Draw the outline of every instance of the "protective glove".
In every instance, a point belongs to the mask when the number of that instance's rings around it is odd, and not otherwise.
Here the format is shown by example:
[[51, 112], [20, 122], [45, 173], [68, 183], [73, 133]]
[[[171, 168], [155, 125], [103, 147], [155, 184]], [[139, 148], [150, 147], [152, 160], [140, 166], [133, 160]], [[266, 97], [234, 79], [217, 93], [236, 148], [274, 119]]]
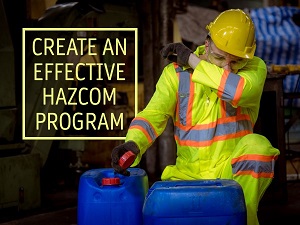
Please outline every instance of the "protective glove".
[[192, 50], [187, 47], [182, 43], [168, 43], [160, 52], [161, 56], [166, 59], [166, 58], [172, 62], [176, 62], [180, 65], [183, 66], [187, 66], [188, 64], [189, 57], [192, 52]]
[[119, 161], [122, 156], [127, 152], [130, 151], [135, 154], [136, 157], [139, 154], [140, 150], [139, 150], [137, 145], [132, 141], [128, 141], [116, 147], [112, 150], [111, 157], [112, 159], [111, 166], [114, 168], [115, 172], [119, 173], [123, 175], [128, 176], [130, 175], [130, 171], [126, 170], [130, 165], [129, 164], [127, 168], [123, 168], [119, 165]]

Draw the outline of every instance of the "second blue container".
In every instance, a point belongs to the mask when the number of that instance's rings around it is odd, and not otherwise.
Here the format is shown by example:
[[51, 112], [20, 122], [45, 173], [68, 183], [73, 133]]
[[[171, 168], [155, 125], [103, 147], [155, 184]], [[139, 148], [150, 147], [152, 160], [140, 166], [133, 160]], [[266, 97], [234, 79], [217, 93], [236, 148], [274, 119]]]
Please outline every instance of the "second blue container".
[[214, 225], [246, 225], [246, 209], [243, 192], [241, 186], [236, 182], [232, 180], [218, 180], [204, 180], [182, 181], [158, 181], [153, 184], [149, 190], [144, 203], [143, 210], [143, 217], [144, 225], [189, 225], [193, 224]]
[[77, 223], [79, 225], [142, 225], [142, 209], [145, 197], [148, 190], [148, 179], [145, 171], [138, 168], [129, 168], [130, 176], [125, 176], [118, 174], [116, 174], [112, 168], [104, 168], [102, 169], [93, 169], [88, 171], [81, 175], [80, 180], [78, 194]]

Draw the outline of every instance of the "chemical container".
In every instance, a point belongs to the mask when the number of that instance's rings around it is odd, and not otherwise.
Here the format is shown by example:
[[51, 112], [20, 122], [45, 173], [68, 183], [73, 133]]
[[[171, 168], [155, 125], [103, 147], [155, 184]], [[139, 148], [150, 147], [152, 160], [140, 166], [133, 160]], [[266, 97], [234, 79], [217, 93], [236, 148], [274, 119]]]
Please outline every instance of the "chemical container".
[[225, 180], [217, 179], [215, 180], [204, 180], [182, 181], [158, 181], [153, 184], [149, 190], [145, 199], [143, 210], [143, 219], [144, 225], [191, 225], [195, 224], [200, 225], [246, 225], [246, 209], [243, 192], [241, 186], [236, 182], [232, 180]]
[[77, 225], [142, 225], [143, 222], [142, 209], [145, 197], [149, 188], [148, 183], [148, 178], [146, 173], [144, 170], [137, 168], [129, 168], [130, 176], [124, 176], [114, 172], [113, 168], [104, 168], [102, 169], [93, 169], [86, 172], [81, 175], [79, 184], [78, 197], [77, 220]]

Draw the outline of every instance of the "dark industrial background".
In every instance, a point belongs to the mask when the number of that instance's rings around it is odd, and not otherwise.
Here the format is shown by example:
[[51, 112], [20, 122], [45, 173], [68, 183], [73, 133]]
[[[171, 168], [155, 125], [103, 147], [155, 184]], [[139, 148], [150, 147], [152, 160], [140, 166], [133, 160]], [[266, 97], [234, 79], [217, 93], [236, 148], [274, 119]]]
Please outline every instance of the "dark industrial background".
[[[0, 0], [0, 63], [1, 67], [0, 80], [0, 224], [54, 224], [76, 224], [76, 212], [78, 181], [83, 172], [90, 169], [110, 167], [110, 151], [123, 141], [117, 140], [72, 140], [22, 140], [22, 28], [60, 27], [121, 28], [138, 28], [138, 110], [142, 110], [150, 99], [155, 89], [155, 84], [159, 77], [164, 66], [167, 62], [160, 57], [159, 51], [165, 44], [179, 40], [180, 30], [176, 21], [188, 12], [188, 7], [197, 8], [206, 16], [198, 15], [199, 21], [208, 22], [223, 10], [230, 8], [252, 9], [273, 6], [291, 6], [300, 7], [300, 1], [277, 0], [257, 0], [253, 1], [239, 0], [226, 1], [182, 0], [156, 0], [152, 1], [142, 0], [84, 0], [77, 2], [62, 0], [24, 0], [18, 1]], [[293, 106], [291, 115], [283, 102], [284, 98], [299, 98], [299, 92], [292, 96], [283, 94], [282, 86], [283, 80], [289, 71], [269, 73], [262, 99], [260, 115], [254, 130], [268, 137], [274, 146], [280, 149], [281, 153], [276, 165], [276, 172], [274, 180], [261, 202], [259, 216], [262, 225], [277, 222], [288, 224], [300, 218], [300, 177], [298, 173], [300, 169], [300, 144], [295, 142], [291, 150], [287, 133], [289, 128], [294, 127], [296, 138], [300, 136], [294, 124], [299, 124], [299, 108]], [[167, 165], [175, 162], [176, 152], [171, 122], [163, 134], [157, 139], [144, 156], [139, 166], [147, 171], [150, 184], [160, 179], [160, 174]], [[121, 90], [119, 104], [128, 112], [126, 120], [128, 125], [134, 115], [134, 87], [133, 72], [129, 70], [128, 82], [120, 86]], [[50, 135], [57, 136], [81, 136], [88, 135], [83, 131], [70, 133], [57, 132]], [[34, 103], [38, 95], [34, 90], [28, 90], [28, 96], [33, 100], [32, 112], [35, 112]], [[104, 134], [108, 136], [124, 136], [126, 131], [114, 130]], [[191, 48], [195, 48], [199, 43], [182, 38], [181, 41]], [[103, 112], [107, 110], [113, 111], [118, 109], [112, 107], [95, 109]], [[134, 56], [132, 52], [126, 56], [126, 62], [130, 63]], [[62, 108], [57, 113], [70, 110], [70, 108]], [[100, 131], [91, 135], [98, 136], [104, 135]], [[54, 62], [55, 57], [45, 59]], [[115, 36], [122, 36], [121, 32]]]

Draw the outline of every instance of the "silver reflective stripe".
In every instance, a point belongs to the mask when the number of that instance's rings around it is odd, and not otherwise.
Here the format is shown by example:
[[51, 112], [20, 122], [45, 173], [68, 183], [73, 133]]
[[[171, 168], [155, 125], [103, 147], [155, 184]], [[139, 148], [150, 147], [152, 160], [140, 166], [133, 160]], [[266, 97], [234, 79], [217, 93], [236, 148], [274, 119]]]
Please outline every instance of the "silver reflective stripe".
[[179, 110], [179, 116], [181, 124], [186, 125], [187, 117], [188, 105], [190, 94], [190, 81], [191, 83], [190, 73], [186, 71], [183, 71], [181, 67], [177, 67], [175, 71], [179, 73], [179, 85], [178, 92]]
[[131, 122], [130, 126], [135, 126], [137, 125], [143, 128], [144, 128], [144, 129], [149, 135], [152, 140], [153, 140], [158, 136], [155, 133], [155, 132], [148, 122], [144, 121], [146, 120], [142, 120], [135, 118], [137, 119], [135, 119]]

